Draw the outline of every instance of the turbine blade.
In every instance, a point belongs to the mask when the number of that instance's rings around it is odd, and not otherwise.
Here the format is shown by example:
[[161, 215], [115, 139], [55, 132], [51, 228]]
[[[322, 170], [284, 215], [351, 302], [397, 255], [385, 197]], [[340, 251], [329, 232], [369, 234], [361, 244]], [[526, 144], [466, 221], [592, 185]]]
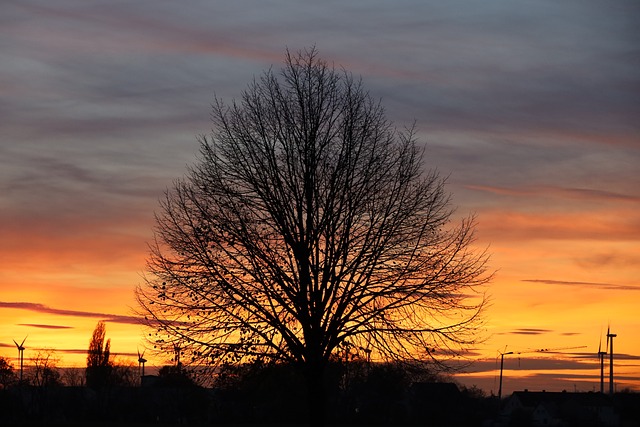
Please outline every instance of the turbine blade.
[[14, 339], [13, 341], [18, 349], [20, 348], [20, 346]]
[[22, 347], [28, 336], [28, 334], [23, 340], [21, 344], [19, 345]]
[[601, 351], [602, 337], [602, 327], [601, 327], [599, 341], [599, 345], [598, 352], [600, 355]]

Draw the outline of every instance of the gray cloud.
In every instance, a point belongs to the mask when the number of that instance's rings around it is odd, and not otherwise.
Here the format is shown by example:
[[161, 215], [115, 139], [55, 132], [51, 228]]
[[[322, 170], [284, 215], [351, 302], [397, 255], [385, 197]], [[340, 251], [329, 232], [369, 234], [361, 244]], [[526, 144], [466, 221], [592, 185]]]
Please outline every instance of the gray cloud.
[[[125, 166], [139, 155], [137, 164], [147, 165], [143, 158], [164, 151], [163, 165], [170, 165], [173, 176], [181, 174], [185, 161], [171, 163], [167, 160], [184, 153], [170, 138], [187, 139], [208, 129], [208, 106], [214, 91], [224, 97], [238, 96], [253, 75], [273, 64], [278, 68], [285, 45], [294, 49], [316, 43], [324, 56], [362, 75], [375, 96], [382, 95], [390, 116], [401, 123], [416, 119], [425, 133], [460, 132], [477, 135], [461, 146], [444, 145], [450, 148], [438, 165], [470, 179], [466, 171], [474, 170], [484, 182], [497, 164], [503, 181], [524, 172], [544, 176], [541, 166], [550, 159], [549, 170], [576, 153], [559, 149], [558, 135], [592, 133], [604, 142], [617, 135], [637, 135], [636, 120], [640, 106], [634, 93], [640, 86], [636, 71], [639, 33], [633, 30], [634, 3], [626, 2], [620, 9], [604, 8], [597, 2], [567, 3], [544, 2], [524, 9], [502, 1], [493, 1], [479, 8], [467, 3], [414, 2], [411, 8], [377, 2], [351, 6], [338, 2], [290, 7], [287, 1], [246, 8], [239, 3], [221, 4], [197, 3], [190, 9], [154, 2], [78, 6], [75, 2], [8, 2], [6, 34], [10, 42], [0, 52], [4, 57], [0, 77], [12, 91], [0, 104], [10, 136], [49, 151], [52, 144], [71, 146], [74, 161], [83, 152], [87, 167], [111, 165], [114, 170], [132, 174]], [[522, 137], [532, 131], [549, 134], [556, 140], [551, 151], [533, 143], [524, 151]], [[491, 150], [476, 136], [483, 134], [496, 145], [496, 135], [510, 134], [521, 141], [497, 145]], [[102, 151], [105, 145], [133, 154], [110, 160]]]
[[[371, 76], [374, 85], [394, 104], [410, 106], [410, 119], [420, 110], [433, 127], [499, 130], [505, 127], [582, 128], [598, 125], [606, 133], [631, 124], [638, 108], [631, 91], [638, 82], [635, 64], [629, 60], [637, 53], [638, 33], [631, 30], [629, 15], [612, 9], [602, 11], [595, 2], [586, 7], [569, 4], [561, 6], [551, 2], [525, 10], [502, 2], [492, 2], [494, 7], [444, 6], [431, 2], [415, 3], [411, 9], [376, 2], [363, 7], [346, 5], [289, 7], [284, 3], [247, 9], [239, 4], [175, 8], [168, 5], [114, 5], [77, 8], [75, 4], [56, 3], [55, 7], [36, 2], [13, 8], [27, 12], [30, 20], [11, 26], [8, 34], [31, 44], [44, 65], [61, 71], [56, 73], [68, 91], [81, 90], [80, 97], [106, 103], [123, 98], [137, 103], [157, 100], [164, 112], [182, 108], [203, 89], [212, 91], [221, 75], [245, 75], [232, 84], [241, 89], [250, 75], [271, 64], [279, 64], [282, 50], [294, 40], [305, 45], [316, 44], [329, 56], [336, 56], [344, 65]], [[25, 24], [45, 22], [51, 34], [36, 41], [28, 37]], [[602, 106], [617, 109], [603, 119]], [[206, 72], [208, 67], [219, 68], [223, 73]], [[122, 111], [127, 104], [116, 102], [113, 106]], [[212, 61], [202, 61], [202, 56], [212, 55]], [[354, 22], [352, 16], [368, 17]], [[66, 78], [74, 74], [82, 79]]]

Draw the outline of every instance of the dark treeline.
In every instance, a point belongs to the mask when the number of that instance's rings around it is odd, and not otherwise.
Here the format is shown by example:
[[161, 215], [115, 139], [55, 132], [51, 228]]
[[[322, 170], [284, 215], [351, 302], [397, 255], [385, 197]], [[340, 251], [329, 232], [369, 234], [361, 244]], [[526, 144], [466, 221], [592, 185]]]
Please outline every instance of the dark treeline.
[[[179, 366], [163, 367], [157, 376], [145, 376], [140, 385], [132, 386], [106, 384], [100, 388], [81, 386], [64, 386], [60, 383], [38, 386], [27, 384], [15, 384], [0, 390], [0, 425], [19, 425], [44, 422], [50, 425], [83, 425], [99, 423], [123, 423], [201, 425], [248, 423], [299, 423], [306, 418], [306, 389], [304, 378], [291, 366], [284, 364], [254, 364], [237, 367], [223, 367], [217, 371], [213, 385], [208, 388], [197, 384], [203, 380], [202, 372], [198, 375]], [[491, 414], [493, 402], [476, 389], [464, 389], [435, 376], [420, 374], [400, 365], [352, 362], [332, 364], [324, 385], [327, 393], [326, 416], [329, 423], [346, 424], [439, 424], [463, 426], [478, 425]]]
[[[410, 367], [394, 364], [373, 364], [357, 361], [346, 363], [334, 363], [330, 365], [324, 385], [327, 396], [326, 418], [329, 423], [402, 425], [412, 424], [478, 425], [490, 413], [491, 403], [478, 388], [469, 389], [447, 382], [445, 378], [420, 371], [413, 371]], [[216, 389], [219, 421], [233, 422], [239, 420], [246, 422], [266, 421], [273, 423], [293, 423], [305, 419], [306, 409], [306, 395], [304, 379], [297, 370], [285, 364], [265, 365], [256, 364], [235, 368], [222, 369]]]
[[[21, 384], [11, 377], [12, 382], [0, 388], [0, 426], [75, 426], [98, 425], [106, 426], [181, 425], [203, 426], [226, 425], [307, 425], [307, 389], [304, 378], [294, 366], [286, 364], [265, 364], [257, 362], [238, 366], [224, 366], [213, 373], [188, 369], [178, 364], [161, 368], [157, 374], [137, 378], [136, 385], [109, 381], [98, 387], [64, 385], [61, 381], [40, 382], [25, 381]], [[466, 388], [449, 381], [444, 377], [414, 370], [406, 365], [334, 361], [329, 367], [323, 386], [328, 397], [325, 410], [327, 424], [345, 426], [367, 425], [422, 426], [528, 426], [543, 425], [543, 416], [567, 426], [638, 426], [638, 395], [634, 393], [618, 393], [614, 396], [592, 393], [517, 392], [501, 402], [494, 396], [487, 397], [477, 387]], [[0, 379], [7, 379], [7, 370], [0, 369]], [[539, 412], [545, 408], [551, 412]]]

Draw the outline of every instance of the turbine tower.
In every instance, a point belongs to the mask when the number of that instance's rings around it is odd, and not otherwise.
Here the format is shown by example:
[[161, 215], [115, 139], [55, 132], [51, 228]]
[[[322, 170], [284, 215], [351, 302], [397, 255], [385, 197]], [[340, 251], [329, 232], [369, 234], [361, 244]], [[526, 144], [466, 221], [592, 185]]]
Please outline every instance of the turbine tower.
[[[617, 337], [617, 334], [610, 333], [610, 329], [608, 326], [607, 335], [607, 348], [609, 348], [610, 361], [609, 378], [609, 394], [614, 395], [614, 365], [613, 361], [614, 359], [613, 338]], [[609, 340], [610, 342], [610, 349], [609, 346]]]
[[23, 370], [24, 350], [25, 350], [24, 343], [26, 341], [27, 337], [26, 336], [20, 344], [19, 344], [14, 340], [13, 340], [17, 348], [19, 353], [20, 367], [20, 384], [22, 384], [23, 378]]
[[[598, 353], [597, 353], [600, 365], [600, 393], [604, 393], [604, 361], [606, 354], [607, 356], [607, 351], [602, 352], [601, 349], [601, 337], [598, 350]], [[608, 345], [608, 340], [607, 343]]]

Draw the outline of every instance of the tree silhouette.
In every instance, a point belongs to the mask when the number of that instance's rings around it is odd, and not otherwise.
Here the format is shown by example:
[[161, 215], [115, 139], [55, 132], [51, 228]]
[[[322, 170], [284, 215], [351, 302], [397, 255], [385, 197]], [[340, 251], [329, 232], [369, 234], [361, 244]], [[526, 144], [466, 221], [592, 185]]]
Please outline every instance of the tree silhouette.
[[0, 356], [0, 389], [3, 389], [7, 387], [16, 383], [17, 381], [17, 376], [14, 371], [13, 365], [9, 361], [9, 360], [4, 357]]
[[366, 352], [372, 360], [442, 361], [433, 350], [448, 358], [475, 341], [485, 299], [481, 291], [491, 275], [486, 274], [487, 253], [472, 248], [475, 223], [472, 216], [452, 225], [453, 208], [439, 173], [423, 171], [423, 150], [416, 144], [414, 129], [398, 131], [385, 117], [383, 108], [349, 72], [331, 67], [319, 57], [315, 48], [294, 54], [287, 51], [284, 66], [279, 74], [270, 69], [248, 86], [240, 100], [229, 105], [216, 98], [212, 108], [213, 133], [200, 138], [200, 157], [184, 179], [177, 181], [163, 197], [148, 261], [149, 277], [136, 289], [138, 302], [151, 327], [156, 327], [155, 346], [169, 352], [178, 344], [184, 359], [200, 364], [243, 363], [256, 358], [285, 361], [300, 367], [308, 385], [311, 423], [322, 424], [324, 370], [337, 347], [345, 342]]
[[37, 387], [46, 387], [57, 386], [62, 384], [59, 371], [57, 366], [59, 359], [53, 350], [46, 349], [39, 351], [35, 357], [31, 359], [33, 366], [31, 374], [30, 383]]
[[89, 345], [87, 356], [86, 381], [87, 386], [96, 389], [106, 386], [111, 375], [112, 367], [110, 359], [110, 338], [105, 343], [106, 329], [106, 324], [101, 320], [96, 326], [93, 332]]

